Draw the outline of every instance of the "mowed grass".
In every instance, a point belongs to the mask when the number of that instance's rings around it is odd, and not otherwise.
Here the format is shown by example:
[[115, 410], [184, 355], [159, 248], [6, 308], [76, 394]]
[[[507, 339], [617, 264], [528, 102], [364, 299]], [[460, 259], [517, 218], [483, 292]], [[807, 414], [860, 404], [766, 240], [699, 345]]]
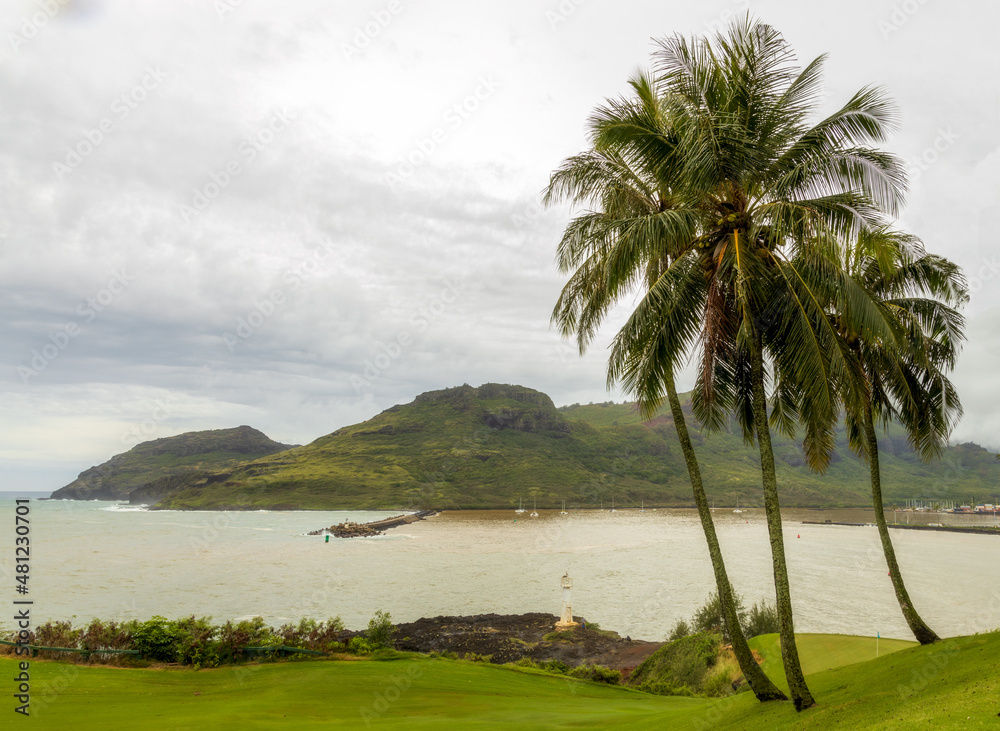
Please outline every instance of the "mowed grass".
[[[605, 728], [656, 717], [667, 723], [682, 723], [691, 711], [708, 706], [703, 699], [664, 698], [579, 680], [482, 664], [422, 658], [390, 661], [295, 662], [203, 670], [132, 670], [73, 666], [56, 662], [32, 663], [33, 705], [31, 728], [105, 731], [122, 728], [161, 729], [260, 729], [291, 726], [302, 729], [317, 728], [484, 728], [501, 725], [522, 729]], [[0, 660], [0, 677], [15, 677], [14, 661]], [[43, 687], [51, 683], [63, 690], [49, 694]]]
[[[209, 670], [122, 670], [71, 666], [63, 663], [32, 663], [33, 729], [198, 729], [295, 727], [300, 728], [483, 728], [498, 726], [522, 729], [587, 728], [680, 729], [823, 729], [1000, 728], [1000, 632], [952, 639], [928, 648], [886, 639], [880, 642], [880, 659], [874, 659], [874, 639], [832, 635], [800, 635], [797, 639], [810, 686], [820, 705], [798, 714], [789, 703], [758, 704], [749, 692], [719, 700], [659, 697], [545, 674], [471, 663], [419, 658], [392, 661], [299, 662]], [[774, 637], [758, 639], [768, 669], [781, 666]], [[2, 677], [14, 678], [14, 661], [0, 660]], [[63, 690], [47, 695], [43, 686], [63, 678]]]
[[[834, 668], [867, 661], [890, 654], [905, 649], [919, 646], [918, 642], [894, 639], [884, 639], [836, 634], [796, 634], [796, 643], [803, 672], [810, 675]], [[763, 656], [762, 666], [767, 674], [785, 690], [787, 687], [777, 634], [769, 634], [753, 638], [749, 644]]]

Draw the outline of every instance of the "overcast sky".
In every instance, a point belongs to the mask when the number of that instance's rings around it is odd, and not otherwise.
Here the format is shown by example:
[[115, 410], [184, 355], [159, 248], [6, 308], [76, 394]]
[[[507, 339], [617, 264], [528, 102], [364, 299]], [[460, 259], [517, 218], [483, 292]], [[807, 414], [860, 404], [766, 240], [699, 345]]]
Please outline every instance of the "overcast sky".
[[[902, 129], [889, 148], [912, 163], [913, 186], [900, 225], [965, 267], [975, 292], [968, 311], [969, 337], [956, 378], [967, 414], [954, 437], [1000, 449], [998, 289], [1000, 262], [994, 233], [1000, 221], [1000, 97], [995, 4], [979, 1], [957, 5], [929, 0], [848, 0], [840, 3], [592, 0], [474, 2], [451, 0], [242, 0], [5, 0], [0, 11], [0, 187], [1, 490], [57, 489], [86, 468], [149, 438], [250, 423], [278, 441], [304, 443], [428, 390], [484, 382], [517, 383], [547, 392], [558, 405], [623, 398], [605, 389], [606, 337], [582, 358], [548, 324], [562, 280], [554, 265], [554, 247], [569, 215], [567, 209], [540, 210], [539, 194], [559, 161], [585, 148], [585, 118], [603, 99], [623, 93], [630, 74], [648, 63], [652, 37], [709, 32], [746, 8], [781, 30], [804, 63], [826, 51], [826, 113], [867, 83], [885, 86], [900, 107]], [[613, 333], [623, 311], [611, 317], [604, 332]]]

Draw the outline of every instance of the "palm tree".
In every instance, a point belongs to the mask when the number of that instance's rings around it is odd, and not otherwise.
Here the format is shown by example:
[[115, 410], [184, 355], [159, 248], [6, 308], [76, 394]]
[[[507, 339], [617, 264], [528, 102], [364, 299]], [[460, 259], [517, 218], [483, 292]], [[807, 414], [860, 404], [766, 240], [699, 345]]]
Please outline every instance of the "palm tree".
[[[855, 353], [842, 341], [824, 312], [829, 284], [840, 274], [839, 243], [880, 224], [884, 213], [896, 213], [906, 184], [897, 159], [868, 145], [883, 141], [893, 126], [892, 107], [877, 89], [862, 89], [836, 113], [810, 127], [805, 123], [818, 98], [822, 56], [799, 71], [786, 43], [774, 29], [746, 18], [713, 41], [675, 37], [660, 42], [657, 60], [658, 129], [637, 115], [624, 121], [606, 112], [596, 118], [595, 148], [624, 149], [659, 159], [658, 176], [672, 183], [665, 207], [647, 222], [621, 227], [625, 240], [646, 227], [662, 230], [669, 259], [617, 337], [610, 359], [621, 368], [610, 375], [632, 391], [663, 395], [691, 319], [677, 313], [676, 293], [689, 293], [680, 307], [696, 306], [700, 329], [700, 371], [694, 397], [697, 417], [709, 428], [719, 428], [734, 412], [747, 440], [758, 445], [780, 625], [782, 657], [793, 701], [799, 710], [814, 705], [798, 660], [770, 432], [771, 425], [786, 433], [794, 431], [796, 415], [803, 421], [805, 455], [810, 465], [820, 470], [829, 463], [841, 398], [860, 401], [861, 368]], [[767, 413], [767, 382], [772, 382], [772, 414]], [[689, 232], [691, 216], [697, 220], [693, 237]], [[591, 224], [581, 218], [578, 234]], [[875, 306], [861, 303], [862, 313]]]
[[962, 411], [958, 396], [944, 372], [954, 367], [958, 345], [964, 337], [964, 320], [952, 305], [962, 305], [969, 297], [959, 268], [947, 259], [927, 254], [918, 239], [885, 228], [861, 234], [856, 245], [847, 251], [846, 269], [857, 285], [878, 300], [886, 318], [895, 320], [896, 338], [890, 342], [869, 337], [870, 330], [861, 322], [853, 322], [849, 304], [842, 300], [834, 317], [842, 336], [855, 351], [864, 368], [866, 399], [846, 416], [853, 448], [869, 460], [876, 523], [897, 601], [914, 636], [923, 645], [940, 640], [912, 605], [897, 561], [884, 516], [875, 415], [884, 423], [893, 418], [902, 422], [915, 449], [926, 459], [939, 456], [945, 438]]
[[[686, 246], [696, 234], [694, 214], [673, 218], [669, 180], [657, 176], [665, 170], [660, 160], [627, 147], [595, 149], [569, 159], [553, 175], [545, 197], [547, 204], [562, 198], [593, 204], [597, 210], [580, 215], [568, 225], [558, 251], [561, 271], [572, 274], [554, 309], [553, 318], [565, 335], [576, 335], [582, 354], [610, 308], [639, 281], [649, 283], [669, 280], [668, 266], [677, 241]], [[750, 687], [760, 701], [787, 699], [757, 664], [743, 633], [693, 447], [673, 378], [676, 355], [688, 349], [697, 334], [696, 303], [703, 294], [696, 278], [687, 279], [695, 288], [685, 294], [695, 299], [685, 302], [682, 292], [673, 292], [674, 314], [684, 322], [679, 327], [684, 341], [658, 361], [662, 369], [662, 382], [691, 481], [693, 494], [708, 547], [731, 646]], [[635, 99], [619, 107], [624, 122], [636, 114], [655, 126], [660, 101], [648, 76], [641, 75], [632, 81]], [[635, 395], [644, 415], [651, 418], [662, 399], [638, 389]], [[609, 364], [609, 387], [623, 367], [613, 362]], [[617, 112], [606, 108], [597, 115], [603, 120]]]

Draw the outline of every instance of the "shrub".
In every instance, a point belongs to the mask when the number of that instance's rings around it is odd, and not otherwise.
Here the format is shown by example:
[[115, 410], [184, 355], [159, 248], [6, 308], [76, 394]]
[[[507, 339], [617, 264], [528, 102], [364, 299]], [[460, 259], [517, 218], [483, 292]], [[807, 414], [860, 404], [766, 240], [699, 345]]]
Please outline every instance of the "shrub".
[[598, 665], [589, 665], [585, 664], [571, 669], [567, 674], [571, 677], [580, 678], [596, 682], [600, 682], [612, 685], [618, 685], [621, 681], [621, 671]]
[[390, 614], [379, 609], [369, 623], [366, 635], [368, 642], [373, 649], [387, 648], [393, 646], [393, 638], [396, 633], [397, 629], [392, 623]]
[[692, 631], [689, 624], [685, 620], [681, 619], [676, 624], [672, 630], [668, 638], [668, 641], [672, 642], [692, 634]]
[[218, 629], [218, 652], [221, 659], [235, 660], [243, 657], [243, 647], [277, 646], [282, 644], [282, 638], [274, 633], [272, 629], [265, 624], [263, 618], [258, 616], [248, 620], [242, 620], [235, 623], [228, 621]]
[[375, 649], [366, 638], [359, 636], [354, 636], [348, 642], [346, 648], [349, 653], [360, 655], [368, 655]]
[[778, 612], [775, 606], [762, 601], [759, 605], [755, 603], [748, 612], [744, 624], [744, 631], [747, 639], [761, 635], [779, 632], [779, 621]]
[[220, 664], [219, 651], [219, 643], [214, 640], [220, 628], [212, 624], [210, 617], [197, 618], [193, 616], [188, 618], [177, 620], [176, 624], [180, 634], [177, 644], [177, 651], [178, 659], [181, 663], [191, 665], [197, 669], [204, 667], [216, 667]]
[[[731, 641], [725, 621], [721, 602], [718, 594], [713, 592], [703, 606], [697, 610], [692, 618], [691, 623], [694, 632], [715, 632], [721, 634], [726, 642]], [[736, 606], [736, 613], [741, 626], [745, 623], [746, 610], [742, 599], [737, 593], [733, 592], [734, 599]]]
[[548, 672], [566, 674], [570, 669], [569, 665], [561, 661], [554, 659], [549, 659], [538, 664], [539, 668]]
[[486, 655], [480, 654], [473, 652], [469, 652], [464, 655], [464, 659], [471, 662], [482, 662], [489, 663], [492, 659], [492, 655]]
[[29, 639], [30, 644], [52, 647], [77, 648], [82, 629], [73, 629], [71, 621], [52, 621], [39, 626]]
[[714, 633], [698, 633], [680, 639], [663, 646], [643, 661], [630, 675], [629, 682], [641, 690], [661, 694], [688, 694], [699, 692], [711, 668], [715, 665], [721, 642], [721, 636]]
[[179, 629], [177, 623], [158, 615], [145, 622], [138, 624], [133, 634], [133, 647], [141, 652], [141, 658], [163, 662], [174, 662], [178, 660], [178, 645], [184, 633]]
[[285, 624], [276, 633], [281, 637], [283, 645], [319, 651], [327, 651], [333, 649], [340, 644], [339, 637], [346, 630], [339, 616], [320, 622], [306, 618], [301, 619], [298, 625]]

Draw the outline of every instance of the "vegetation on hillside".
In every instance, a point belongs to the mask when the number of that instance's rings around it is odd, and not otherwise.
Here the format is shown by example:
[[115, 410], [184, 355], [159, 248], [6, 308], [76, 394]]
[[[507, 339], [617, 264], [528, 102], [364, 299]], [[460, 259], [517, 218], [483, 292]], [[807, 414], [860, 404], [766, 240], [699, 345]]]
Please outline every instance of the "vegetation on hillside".
[[272, 440], [258, 430], [245, 425], [235, 428], [189, 432], [174, 436], [143, 442], [101, 464], [85, 470], [71, 483], [53, 493], [52, 498], [64, 499], [134, 500], [141, 495], [139, 502], [149, 502], [174, 488], [181, 477], [225, 468], [260, 457], [291, 449], [293, 445], [285, 445]]
[[[595, 508], [614, 499], [618, 507], [689, 506], [691, 491], [670, 415], [662, 412], [644, 423], [634, 404], [576, 405], [556, 409], [546, 394], [520, 386], [489, 384], [479, 388], [464, 386], [423, 394], [408, 404], [391, 407], [366, 422], [346, 427], [306, 445], [232, 467], [173, 478], [173, 493], [159, 503], [162, 508], [301, 508], [306, 509], [515, 508], [520, 498], [541, 508]], [[930, 500], [956, 500], [989, 494], [1000, 481], [1000, 464], [990, 453], [974, 444], [952, 446], [940, 461], [924, 463], [909, 449], [903, 430], [892, 425], [882, 440], [883, 489], [889, 502], [921, 497]], [[868, 468], [849, 451], [845, 433], [840, 429], [833, 465], [825, 476], [805, 470], [800, 447], [794, 439], [775, 438], [784, 505], [821, 507], [868, 504]], [[719, 505], [755, 506], [760, 504], [758, 465], [735, 427], [715, 434], [700, 433], [687, 396], [681, 396], [702, 461], [708, 496]]]

